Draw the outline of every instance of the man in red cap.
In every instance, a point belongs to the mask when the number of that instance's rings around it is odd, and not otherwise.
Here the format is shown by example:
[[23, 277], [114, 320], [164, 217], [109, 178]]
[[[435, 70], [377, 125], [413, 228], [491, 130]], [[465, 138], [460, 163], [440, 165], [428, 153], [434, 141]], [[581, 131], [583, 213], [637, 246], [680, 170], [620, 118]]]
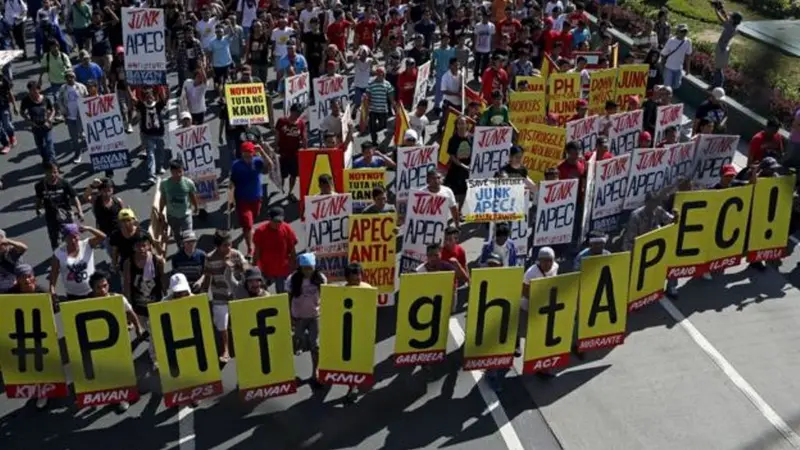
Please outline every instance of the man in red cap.
[[237, 159], [231, 166], [230, 183], [239, 224], [242, 230], [248, 258], [252, 257], [253, 251], [253, 227], [255, 219], [259, 216], [262, 202], [262, 189], [261, 174], [268, 174], [273, 164], [269, 156], [261, 146], [255, 146], [250, 140], [241, 144], [241, 159]]
[[652, 147], [653, 142], [651, 133], [647, 131], [642, 131], [639, 137], [639, 148], [648, 148]]

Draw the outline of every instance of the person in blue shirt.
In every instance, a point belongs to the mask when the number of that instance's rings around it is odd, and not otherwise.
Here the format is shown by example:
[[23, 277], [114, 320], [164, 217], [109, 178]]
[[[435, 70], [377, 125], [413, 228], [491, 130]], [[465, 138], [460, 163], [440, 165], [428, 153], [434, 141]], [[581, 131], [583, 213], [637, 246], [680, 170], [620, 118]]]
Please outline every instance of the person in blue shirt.
[[203, 282], [203, 277], [206, 257], [206, 253], [202, 250], [197, 248], [197, 237], [193, 230], [187, 230], [182, 233], [182, 248], [173, 256], [172, 260], [173, 274], [177, 273], [181, 273], [185, 275], [192, 288], [192, 292], [199, 293]]
[[208, 49], [211, 55], [212, 64], [214, 72], [214, 80], [215, 88], [219, 91], [222, 85], [226, 83], [233, 64], [231, 52], [231, 45], [230, 36], [226, 34], [223, 25], [218, 25], [215, 29], [216, 36], [209, 44]]
[[85, 50], [81, 50], [79, 55], [81, 62], [73, 68], [73, 72], [75, 73], [76, 81], [87, 86], [93, 80], [99, 88], [101, 92], [108, 92], [108, 86], [104, 71], [99, 65], [91, 61], [91, 58], [89, 52]]
[[443, 96], [442, 83], [442, 78], [450, 69], [450, 60], [456, 57], [456, 52], [455, 47], [451, 46], [448, 34], [441, 34], [441, 46], [435, 49], [432, 54], [435, 71], [434, 98], [434, 112], [437, 114], [441, 112], [441, 104]]
[[[293, 39], [288, 42], [286, 55], [281, 58], [278, 63], [278, 72], [277, 76], [279, 82], [284, 78], [300, 74], [308, 71], [308, 65], [306, 59], [303, 55], [296, 52], [296, 44]], [[284, 83], [279, 83], [279, 90], [282, 93], [284, 88]]]
[[510, 226], [506, 222], [501, 222], [496, 224], [494, 239], [484, 244], [482, 248], [479, 260], [480, 264], [485, 265], [492, 255], [499, 255], [504, 266], [513, 267], [517, 265], [517, 255], [516, 248], [513, 242], [510, 238]]
[[612, 253], [605, 248], [607, 241], [607, 236], [602, 232], [595, 230], [593, 230], [588, 233], [587, 237], [588, 247], [579, 252], [574, 261], [573, 266], [573, 271], [580, 271], [582, 259], [586, 257], [593, 256], [608, 255]]
[[230, 182], [237, 215], [247, 250], [247, 258], [251, 257], [253, 253], [253, 228], [255, 220], [259, 215], [262, 202], [262, 189], [261, 174], [268, 174], [272, 166], [272, 162], [269, 156], [263, 148], [248, 141], [241, 144], [241, 158], [234, 161], [231, 167]]
[[391, 168], [396, 168], [396, 164], [393, 160], [376, 149], [376, 144], [370, 141], [362, 142], [362, 156], [353, 162], [353, 169], [376, 168], [388, 167]]

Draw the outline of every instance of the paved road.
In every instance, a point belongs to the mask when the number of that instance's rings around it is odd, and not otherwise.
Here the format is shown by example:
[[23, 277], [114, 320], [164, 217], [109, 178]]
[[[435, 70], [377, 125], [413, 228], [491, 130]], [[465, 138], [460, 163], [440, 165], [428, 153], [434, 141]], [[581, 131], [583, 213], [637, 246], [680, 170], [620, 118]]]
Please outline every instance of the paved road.
[[[493, 449], [784, 449], [799, 448], [800, 410], [794, 403], [800, 394], [798, 343], [800, 318], [798, 256], [793, 254], [776, 269], [761, 273], [741, 266], [710, 282], [695, 281], [682, 286], [680, 301], [657, 304], [631, 317], [626, 345], [573, 364], [551, 381], [519, 377], [513, 370], [499, 398], [480, 379], [482, 374], [459, 371], [455, 350], [463, 339], [463, 313], [451, 319], [450, 357], [430, 375], [394, 369], [389, 359], [393, 345], [394, 310], [380, 310], [376, 376], [377, 386], [352, 407], [341, 404], [344, 388], [314, 392], [304, 384], [295, 395], [252, 405], [240, 404], [235, 391], [235, 360], [223, 370], [225, 394], [196, 408], [166, 409], [161, 405], [158, 381], [146, 375], [144, 345], [138, 345], [135, 352], [143, 397], [122, 416], [109, 408], [78, 410], [70, 399], [55, 401], [47, 412], [38, 412], [27, 402], [0, 398], [0, 448], [107, 449], [256, 449], [397, 449], [449, 447], [478, 450]], [[18, 147], [0, 163], [0, 173], [8, 189], [0, 192], [0, 228], [32, 246], [27, 257], [43, 280], [50, 254], [43, 221], [34, 216], [32, 186], [39, 179], [38, 158], [29, 132], [21, 131]], [[140, 214], [148, 214], [153, 191], [142, 188], [145, 177], [144, 162], [137, 159], [132, 171], [116, 174], [121, 197]], [[67, 178], [81, 188], [93, 177], [87, 165], [73, 166], [66, 151], [67, 132], [63, 125], [56, 130], [58, 150]], [[197, 225], [205, 235], [226, 222], [221, 204], [213, 204], [209, 219]], [[483, 235], [477, 230], [464, 230], [470, 236], [463, 244], [471, 260], [476, 258]], [[32, 75], [33, 66], [28, 62], [16, 66], [17, 92]], [[295, 360], [301, 378], [310, 376], [310, 360], [303, 354]], [[301, 231], [294, 207], [287, 210], [297, 233]], [[135, 133], [128, 138], [132, 149], [139, 145]], [[282, 196], [274, 196], [272, 202], [283, 202]]]

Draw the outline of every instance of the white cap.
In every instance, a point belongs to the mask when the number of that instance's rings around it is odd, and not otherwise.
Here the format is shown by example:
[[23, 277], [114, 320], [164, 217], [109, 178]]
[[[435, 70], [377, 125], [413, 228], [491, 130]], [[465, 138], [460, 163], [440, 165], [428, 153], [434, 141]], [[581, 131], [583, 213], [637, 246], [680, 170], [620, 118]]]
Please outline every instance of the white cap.
[[189, 119], [191, 120], [192, 118], [192, 114], [187, 111], [182, 111], [180, 115], [180, 120]]
[[187, 279], [185, 275], [181, 273], [176, 273], [170, 277], [169, 290], [170, 294], [173, 294], [177, 292], [186, 292], [191, 293], [191, 288]]
[[554, 260], [555, 258], [555, 254], [554, 250], [550, 247], [542, 247], [539, 251], [537, 257], [537, 259], [547, 259]]
[[415, 130], [411, 129], [407, 129], [404, 135], [404, 140], [412, 140], [417, 141], [419, 138], [418, 134]]
[[719, 87], [715, 87], [711, 92], [712, 97], [716, 99], [717, 100], [722, 100], [726, 95], [726, 94], [723, 88]]

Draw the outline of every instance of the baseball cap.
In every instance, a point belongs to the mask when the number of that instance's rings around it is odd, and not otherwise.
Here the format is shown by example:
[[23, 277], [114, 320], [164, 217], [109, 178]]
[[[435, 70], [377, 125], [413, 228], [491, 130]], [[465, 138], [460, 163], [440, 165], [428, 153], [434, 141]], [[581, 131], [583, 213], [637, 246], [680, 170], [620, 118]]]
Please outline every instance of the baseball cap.
[[781, 166], [774, 157], [766, 157], [761, 160], [759, 167], [761, 169], [770, 169], [775, 170], [780, 168]]
[[652, 138], [651, 134], [647, 131], [643, 131], [640, 135], [639, 137], [639, 141], [640, 145], [645, 142], [651, 142]]
[[278, 221], [283, 221], [284, 219], [284, 209], [278, 206], [275, 206], [268, 211], [268, 216], [271, 220]]
[[124, 53], [124, 47], [122, 46], [117, 46], [115, 50], [115, 53], [118, 54]]
[[187, 111], [182, 111], [180, 115], [180, 120], [189, 119], [191, 120], [192, 118], [192, 114]]
[[555, 258], [555, 254], [554, 250], [550, 247], [542, 247], [539, 251], [537, 255], [537, 259], [547, 259], [554, 260]]
[[330, 68], [335, 68], [336, 66], [336, 62], [331, 60], [327, 62], [327, 67]]
[[417, 141], [418, 139], [418, 134], [415, 130], [411, 129], [406, 130], [406, 131], [404, 135], [404, 140], [410, 140]]
[[191, 288], [187, 279], [185, 275], [181, 273], [176, 273], [170, 277], [169, 288], [170, 294], [174, 294], [178, 292], [191, 292]]
[[257, 280], [262, 281], [263, 279], [262, 273], [260, 269], [257, 267], [252, 267], [245, 270], [244, 275], [245, 280], [248, 281], [253, 280]]
[[196, 235], [194, 231], [190, 230], [187, 230], [182, 233], [181, 237], [184, 243], [185, 242], [191, 242], [196, 241], [198, 240]]
[[687, 24], [679, 24], [676, 29], [678, 30], [676, 31], [684, 31], [688, 32], [689, 29]]
[[721, 171], [721, 176], [734, 176], [738, 173], [737, 172], [735, 168], [732, 164], [726, 164], [722, 166]]
[[298, 266], [301, 267], [312, 267], [312, 268], [316, 266], [316, 257], [314, 253], [308, 252], [309, 253], [304, 253], [298, 256]]
[[136, 218], [135, 214], [133, 210], [129, 208], [123, 208], [118, 214], [118, 220], [122, 221], [127, 220], [136, 220]]
[[717, 100], [721, 100], [725, 98], [726, 94], [723, 88], [719, 87], [715, 87], [711, 92], [712, 97]]
[[255, 146], [252, 142], [246, 141], [248, 142], [243, 142], [240, 147], [241, 153], [244, 154], [254, 154], [255, 152]]
[[499, 265], [503, 265], [503, 262], [501, 257], [496, 253], [491, 253], [486, 260], [487, 265], [492, 264]]
[[81, 50], [79, 53], [79, 57], [80, 59], [89, 58], [90, 56], [89, 52], [86, 50]]

